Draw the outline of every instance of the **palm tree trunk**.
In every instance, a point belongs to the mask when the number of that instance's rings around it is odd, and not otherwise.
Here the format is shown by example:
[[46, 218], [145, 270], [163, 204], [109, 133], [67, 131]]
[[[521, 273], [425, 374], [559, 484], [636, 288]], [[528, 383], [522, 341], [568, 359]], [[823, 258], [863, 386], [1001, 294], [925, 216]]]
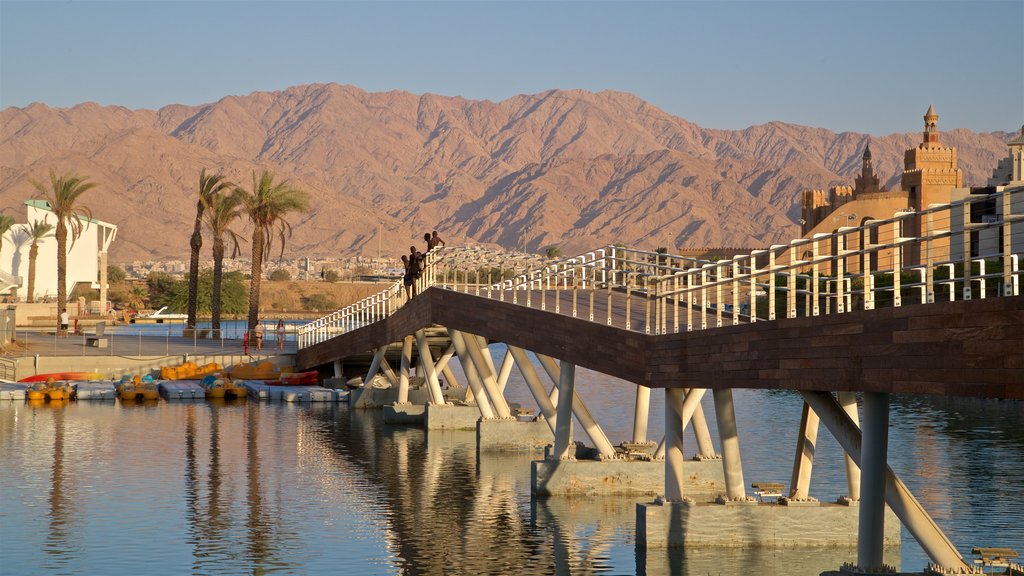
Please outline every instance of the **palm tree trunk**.
[[260, 293], [262, 270], [262, 264], [265, 240], [263, 230], [258, 225], [254, 227], [252, 238], [252, 260], [250, 286], [248, 318], [248, 322], [247, 326], [250, 331], [254, 330], [258, 323], [259, 315]]
[[199, 262], [202, 245], [202, 219], [204, 211], [204, 206], [201, 199], [197, 204], [197, 211], [194, 225], [194, 229], [190, 241], [191, 252], [188, 291], [187, 311], [186, 330], [194, 330], [196, 325], [197, 318]]
[[219, 335], [220, 331], [221, 303], [221, 289], [223, 270], [224, 246], [223, 240], [219, 235], [215, 235], [213, 246], [213, 273], [211, 303], [211, 327], [215, 336]]
[[38, 245], [34, 241], [30, 248], [29, 254], [29, 258], [28, 281], [26, 303], [34, 303], [35, 278], [36, 274], [36, 262], [38, 254]]
[[57, 257], [57, 301], [58, 309], [57, 328], [59, 333], [60, 327], [60, 317], [67, 309], [67, 296], [66, 279], [67, 257], [66, 249], [67, 241], [67, 228], [63, 219], [58, 219], [56, 227]]

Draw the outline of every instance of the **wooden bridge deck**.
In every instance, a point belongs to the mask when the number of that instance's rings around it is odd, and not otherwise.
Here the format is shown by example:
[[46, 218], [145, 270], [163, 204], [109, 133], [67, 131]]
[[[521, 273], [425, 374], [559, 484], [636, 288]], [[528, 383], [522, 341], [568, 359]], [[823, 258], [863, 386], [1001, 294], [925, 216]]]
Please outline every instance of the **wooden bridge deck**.
[[[731, 315], [723, 314], [724, 327], [686, 332], [685, 309], [680, 309], [682, 333], [644, 334], [644, 301], [638, 297], [632, 304], [630, 330], [625, 330], [625, 296], [613, 298], [613, 326], [604, 324], [607, 312], [595, 298], [595, 322], [589, 321], [588, 301], [578, 299], [578, 318], [571, 317], [571, 293], [561, 293], [561, 313], [554, 313], [554, 297], [549, 291], [546, 311], [511, 303], [509, 294], [504, 301], [432, 287], [385, 319], [298, 351], [297, 359], [300, 370], [330, 364], [334, 360], [396, 342], [419, 329], [438, 324], [544, 354], [649, 387], [756, 388], [833, 391], [848, 390], [1024, 399], [1024, 296], [939, 303], [729, 326]], [[709, 313], [709, 326], [716, 321]]]

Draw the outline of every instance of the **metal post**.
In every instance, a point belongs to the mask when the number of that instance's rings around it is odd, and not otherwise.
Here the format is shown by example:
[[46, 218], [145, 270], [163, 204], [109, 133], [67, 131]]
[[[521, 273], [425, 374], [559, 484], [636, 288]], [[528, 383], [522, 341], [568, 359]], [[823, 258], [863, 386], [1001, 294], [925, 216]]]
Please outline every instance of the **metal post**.
[[521, 348], [509, 346], [509, 351], [512, 355], [522, 375], [542, 414], [554, 433], [557, 416], [555, 406], [551, 401], [532, 364], [529, 360], [525, 351]]
[[[860, 497], [860, 484], [861, 472], [858, 465], [849, 454], [844, 451], [845, 468], [846, 472], [848, 487], [848, 498], [853, 501], [859, 501]], [[854, 392], [841, 391], [837, 393], [837, 399], [843, 410], [854, 424], [859, 427], [859, 419], [856, 395]]]
[[[919, 502], [894, 472], [886, 467], [885, 472], [885, 501], [916, 540], [932, 561], [949, 571], [966, 570], [968, 574], [971, 566], [965, 562], [957, 550]], [[801, 392], [804, 399], [818, 415], [821, 420], [847, 453], [863, 468], [862, 453], [862, 432], [850, 419], [836, 400], [829, 392]]]
[[555, 428], [555, 442], [552, 457], [561, 460], [571, 459], [569, 443], [572, 429], [572, 399], [574, 395], [574, 387], [575, 365], [570, 363], [563, 363], [558, 384], [560, 400], [556, 408], [557, 414], [557, 420]]
[[379, 370], [381, 361], [385, 348], [383, 347], [378, 349], [375, 353], [364, 381], [364, 387], [369, 387], [373, 379]]
[[402, 345], [397, 403], [403, 404], [408, 402], [410, 368], [412, 361], [412, 350], [414, 337], [410, 335], [403, 338]]
[[790, 486], [789, 497], [793, 499], [807, 499], [809, 495], [809, 487], [815, 452], [816, 442], [819, 426], [819, 420], [816, 414], [805, 402], [803, 406]]
[[702, 406], [699, 402], [695, 408], [692, 415], [691, 420], [694, 435], [697, 441], [698, 447], [698, 453], [705, 458], [714, 458], [717, 456], [713, 445], [711, 436]]
[[649, 410], [651, 388], [641, 385], [637, 385], [636, 390], [635, 410], [632, 443], [643, 443], [647, 441], [647, 434]]
[[730, 500], [742, 499], [746, 498], [740, 454], [740, 450], [736, 424], [732, 389], [714, 389], [713, 394], [722, 452], [722, 458], [727, 496]]
[[454, 346], [461, 361], [471, 390], [481, 413], [482, 418], [487, 419], [494, 418], [494, 414], [478, 373], [474, 364], [466, 348], [466, 343], [461, 332], [450, 330], [449, 332]]
[[473, 367], [479, 376], [486, 394], [492, 405], [496, 418], [512, 418], [509, 407], [497, 385], [494, 375], [484, 358], [484, 354], [480, 349], [479, 342], [475, 335], [452, 330], [453, 338], [460, 337]]
[[875, 569], [883, 567], [885, 499], [885, 491], [889, 410], [889, 393], [864, 392], [864, 423], [862, 441], [861, 468], [863, 473], [862, 492], [859, 514], [858, 545], [858, 566], [862, 569]]
[[665, 496], [667, 501], [681, 501], [683, 497], [683, 484], [684, 478], [683, 463], [684, 459], [683, 442], [683, 430], [685, 425], [683, 415], [684, 391], [680, 388], [665, 388]]
[[[695, 389], [683, 390], [685, 397], [681, 410], [683, 430], [687, 426], [705, 393], [707, 389]], [[666, 451], [666, 442], [667, 436], [664, 436], [655, 451], [654, 458], [664, 458]]]
[[443, 405], [445, 402], [436, 373], [434, 363], [429, 348], [424, 330], [421, 329], [415, 333], [416, 341], [422, 367], [425, 372], [432, 403], [436, 405]]

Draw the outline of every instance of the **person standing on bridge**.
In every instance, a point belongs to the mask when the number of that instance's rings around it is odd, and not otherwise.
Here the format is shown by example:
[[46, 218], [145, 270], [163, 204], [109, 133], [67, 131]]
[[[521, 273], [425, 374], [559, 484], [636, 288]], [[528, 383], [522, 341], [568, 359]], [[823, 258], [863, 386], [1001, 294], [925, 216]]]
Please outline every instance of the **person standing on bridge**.
[[408, 260], [408, 268], [412, 278], [412, 288], [411, 293], [412, 297], [415, 297], [417, 293], [417, 282], [421, 276], [425, 265], [425, 255], [417, 250], [415, 246], [410, 246], [410, 254]]
[[410, 260], [408, 255], [403, 255], [401, 258], [404, 272], [403, 277], [403, 285], [407, 301], [411, 299], [414, 282]]
[[435, 230], [430, 234], [425, 234], [425, 239], [427, 243], [427, 250], [428, 252], [438, 246], [444, 246], [447, 244], [439, 236], [437, 231]]
[[275, 332], [276, 332], [276, 348], [280, 351], [284, 352], [285, 331], [285, 327], [283, 319], [279, 319]]

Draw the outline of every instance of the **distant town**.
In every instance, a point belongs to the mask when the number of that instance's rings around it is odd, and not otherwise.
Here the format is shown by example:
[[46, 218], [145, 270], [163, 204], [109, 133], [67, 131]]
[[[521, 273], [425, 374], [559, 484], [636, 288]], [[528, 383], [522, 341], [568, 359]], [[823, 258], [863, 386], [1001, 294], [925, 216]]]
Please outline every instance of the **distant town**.
[[[279, 270], [287, 272], [289, 278], [295, 280], [322, 280], [331, 272], [330, 276], [339, 280], [355, 280], [367, 277], [400, 277], [403, 273], [398, 259], [361, 256], [354, 256], [349, 258], [330, 259], [305, 257], [287, 260], [271, 260], [265, 263], [264, 271], [267, 276]], [[175, 276], [185, 277], [190, 263], [180, 260], [163, 260], [161, 261], [138, 261], [114, 263], [125, 271], [129, 278], [143, 279], [155, 272], [165, 273]], [[233, 259], [225, 258], [223, 264], [225, 272], [237, 271], [248, 274], [251, 269], [251, 260], [240, 258]]]

